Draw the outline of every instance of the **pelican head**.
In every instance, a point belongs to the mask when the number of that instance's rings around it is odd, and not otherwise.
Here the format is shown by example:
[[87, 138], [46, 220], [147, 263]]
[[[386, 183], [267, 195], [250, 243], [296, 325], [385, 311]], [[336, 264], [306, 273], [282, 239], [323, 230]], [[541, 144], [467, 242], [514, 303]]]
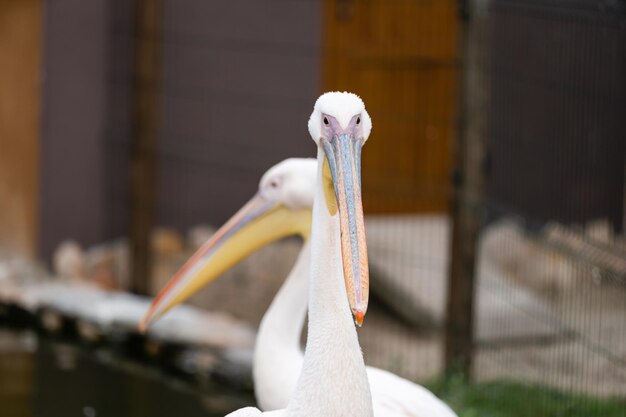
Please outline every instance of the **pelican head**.
[[330, 216], [338, 214], [340, 223], [342, 259], [345, 283], [350, 306], [357, 325], [361, 326], [367, 309], [369, 289], [369, 278], [367, 252], [361, 195], [361, 149], [371, 133], [372, 123], [362, 100], [355, 94], [343, 92], [324, 93], [316, 102], [308, 124], [309, 132], [324, 156], [322, 171], [325, 200]]
[[308, 158], [292, 158], [283, 161], [269, 169], [260, 180], [258, 192], [197, 251], [170, 280], [155, 299], [140, 325], [142, 331], [175, 306], [183, 302], [205, 285], [209, 283], [253, 252], [278, 239], [292, 235], [309, 236], [311, 224], [311, 210], [313, 202], [317, 168], [317, 160]]

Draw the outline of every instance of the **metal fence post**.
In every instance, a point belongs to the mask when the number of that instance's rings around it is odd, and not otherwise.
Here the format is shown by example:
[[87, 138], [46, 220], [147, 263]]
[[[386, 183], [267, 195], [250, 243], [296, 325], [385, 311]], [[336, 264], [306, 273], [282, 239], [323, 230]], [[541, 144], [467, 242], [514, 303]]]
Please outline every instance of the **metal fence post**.
[[149, 290], [151, 256], [150, 245], [150, 235], [154, 220], [156, 142], [158, 118], [158, 87], [160, 83], [162, 11], [162, 0], [135, 0], [134, 65], [133, 69], [132, 116], [132, 134], [130, 150], [130, 231], [132, 274], [132, 291], [139, 294], [147, 294]]
[[474, 352], [473, 327], [476, 262], [478, 253], [477, 248], [481, 219], [484, 176], [485, 143], [487, 131], [486, 117], [488, 110], [488, 83], [485, 64], [488, 47], [487, 40], [488, 29], [486, 20], [487, 0], [463, 0], [458, 3], [462, 20], [460, 38], [461, 61], [458, 127], [455, 154], [454, 190], [451, 205], [452, 223], [453, 221], [448, 278], [447, 316], [445, 331], [445, 366], [447, 375], [458, 372], [470, 379]]

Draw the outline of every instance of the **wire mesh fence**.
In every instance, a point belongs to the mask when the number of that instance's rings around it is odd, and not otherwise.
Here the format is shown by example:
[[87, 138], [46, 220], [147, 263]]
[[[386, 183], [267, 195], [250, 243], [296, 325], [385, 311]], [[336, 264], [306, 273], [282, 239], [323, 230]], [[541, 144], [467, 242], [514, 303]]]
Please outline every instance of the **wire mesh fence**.
[[[623, 266], [624, 166], [624, 144], [619, 113], [624, 107], [624, 82], [618, 74], [623, 69], [624, 13], [623, 3], [604, 8], [598, 2], [545, 2], [495, 1], [490, 10], [491, 42], [489, 71], [491, 102], [486, 222], [481, 237], [481, 258], [477, 284], [478, 320], [476, 339], [479, 347], [475, 365], [475, 375], [478, 380], [505, 377], [593, 396], [624, 396], [625, 384], [623, 344], [626, 291]], [[481, 327], [480, 312], [490, 309], [496, 318], [489, 327]], [[564, 403], [554, 405], [553, 413], [564, 412], [570, 405]]]

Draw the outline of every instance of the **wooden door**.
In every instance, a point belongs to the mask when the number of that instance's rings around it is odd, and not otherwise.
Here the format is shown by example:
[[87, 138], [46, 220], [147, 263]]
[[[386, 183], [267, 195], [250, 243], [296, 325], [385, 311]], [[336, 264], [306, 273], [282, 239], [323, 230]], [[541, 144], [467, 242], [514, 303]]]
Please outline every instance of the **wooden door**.
[[372, 139], [363, 151], [363, 189], [365, 208], [367, 213], [446, 212], [452, 157], [452, 146], [455, 124], [456, 83], [458, 66], [457, 51], [457, 9], [455, 0], [326, 0], [324, 7], [325, 31], [323, 64], [324, 90], [347, 90], [359, 94], [364, 100], [373, 121]]

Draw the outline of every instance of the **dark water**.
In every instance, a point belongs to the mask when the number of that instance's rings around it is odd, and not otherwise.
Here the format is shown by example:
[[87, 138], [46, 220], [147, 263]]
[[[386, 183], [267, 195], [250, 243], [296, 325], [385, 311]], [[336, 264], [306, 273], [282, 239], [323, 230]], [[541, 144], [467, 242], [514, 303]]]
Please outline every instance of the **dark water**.
[[249, 393], [228, 392], [225, 388], [217, 387], [213, 390], [201, 390], [195, 386], [132, 363], [117, 360], [104, 352], [96, 352], [46, 338], [41, 338], [31, 332], [0, 329], [0, 417], [68, 417], [73, 416], [90, 417], [123, 416], [136, 417], [172, 417], [221, 416], [252, 401]]

